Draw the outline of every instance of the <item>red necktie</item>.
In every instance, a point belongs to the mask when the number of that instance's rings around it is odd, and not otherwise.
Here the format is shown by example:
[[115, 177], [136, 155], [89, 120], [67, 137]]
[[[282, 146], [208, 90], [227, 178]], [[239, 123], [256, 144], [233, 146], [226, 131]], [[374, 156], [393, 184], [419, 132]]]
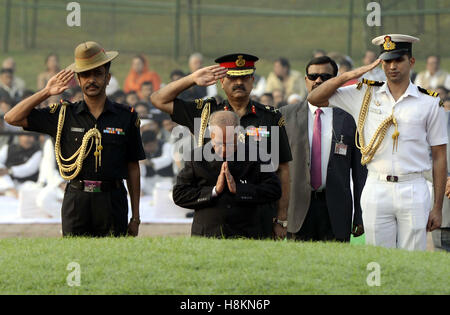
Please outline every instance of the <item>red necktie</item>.
[[321, 122], [320, 115], [323, 111], [321, 109], [317, 109], [315, 113], [315, 118], [313, 128], [313, 133], [311, 155], [311, 185], [314, 190], [317, 190], [321, 185], [322, 176], [321, 171]]

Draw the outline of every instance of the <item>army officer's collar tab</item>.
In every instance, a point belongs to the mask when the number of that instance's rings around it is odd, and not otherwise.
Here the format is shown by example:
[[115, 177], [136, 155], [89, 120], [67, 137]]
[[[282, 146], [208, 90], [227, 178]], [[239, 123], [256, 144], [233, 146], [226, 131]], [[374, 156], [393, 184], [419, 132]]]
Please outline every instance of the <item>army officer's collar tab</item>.
[[[75, 113], [78, 114], [82, 113], [84, 111], [89, 112], [87, 105], [84, 100], [76, 103], [76, 108]], [[117, 113], [117, 109], [114, 103], [112, 103], [107, 97], [106, 99], [105, 104], [103, 112], [110, 111], [114, 113]]]

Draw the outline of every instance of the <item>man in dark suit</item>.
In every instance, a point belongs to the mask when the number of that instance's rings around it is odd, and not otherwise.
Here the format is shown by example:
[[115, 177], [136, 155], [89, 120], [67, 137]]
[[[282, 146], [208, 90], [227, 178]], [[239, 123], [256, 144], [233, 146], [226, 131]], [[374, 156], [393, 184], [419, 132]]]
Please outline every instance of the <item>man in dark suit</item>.
[[257, 207], [258, 204], [263, 204], [277, 201], [281, 196], [281, 185], [277, 175], [273, 172], [264, 171], [260, 162], [249, 160], [249, 147], [237, 140], [236, 128], [239, 124], [239, 116], [231, 111], [215, 111], [210, 118], [210, 126], [211, 142], [193, 151], [193, 159], [187, 162], [177, 178], [177, 182], [173, 190], [173, 198], [175, 203], [182, 207], [195, 209], [191, 235], [211, 237], [240, 237], [259, 238], [263, 237], [264, 228], [261, 219], [261, 213], [265, 208]]
[[[290, 238], [297, 240], [309, 240], [320, 241], [335, 240], [349, 242], [351, 233], [356, 237], [363, 234], [362, 216], [360, 202], [360, 196], [366, 180], [367, 172], [366, 168], [361, 165], [361, 155], [355, 144], [355, 137], [356, 125], [351, 115], [338, 108], [318, 108], [305, 101], [299, 104], [292, 104], [279, 109], [286, 120], [286, 127], [293, 156], [293, 160], [290, 164], [290, 171], [293, 175], [290, 188], [291, 192], [288, 211], [288, 234]], [[309, 62], [306, 68], [306, 85], [309, 92], [325, 81], [337, 75], [337, 64], [327, 56], [315, 58]], [[350, 185], [350, 172], [353, 180], [353, 203]]]

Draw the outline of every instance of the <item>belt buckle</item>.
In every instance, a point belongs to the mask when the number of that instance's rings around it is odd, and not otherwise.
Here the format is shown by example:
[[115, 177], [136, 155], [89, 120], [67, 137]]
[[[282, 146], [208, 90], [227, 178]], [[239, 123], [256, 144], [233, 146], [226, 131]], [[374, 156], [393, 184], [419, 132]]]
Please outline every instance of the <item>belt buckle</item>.
[[83, 180], [84, 184], [84, 188], [83, 190], [84, 192], [88, 192], [92, 193], [93, 192], [101, 192], [101, 181], [93, 181]]
[[398, 176], [396, 176], [388, 175], [386, 178], [387, 181], [390, 182], [398, 182]]

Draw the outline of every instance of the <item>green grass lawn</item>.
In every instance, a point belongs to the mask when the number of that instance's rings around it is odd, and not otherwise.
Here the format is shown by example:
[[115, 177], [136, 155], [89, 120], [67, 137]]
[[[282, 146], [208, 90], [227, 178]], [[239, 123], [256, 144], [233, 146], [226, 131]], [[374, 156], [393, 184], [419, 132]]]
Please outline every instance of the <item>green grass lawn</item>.
[[[12, 239], [0, 240], [0, 294], [270, 294], [450, 294], [450, 276], [449, 253], [412, 252], [346, 244], [324, 243], [305, 243], [239, 240], [219, 240], [192, 238], [166, 238], [76, 239]], [[71, 287], [65, 282], [70, 273], [66, 268], [71, 261], [80, 264], [81, 276], [80, 287]], [[371, 261], [380, 265], [380, 286], [368, 286], [366, 279], [373, 270], [367, 270], [367, 266]]]

